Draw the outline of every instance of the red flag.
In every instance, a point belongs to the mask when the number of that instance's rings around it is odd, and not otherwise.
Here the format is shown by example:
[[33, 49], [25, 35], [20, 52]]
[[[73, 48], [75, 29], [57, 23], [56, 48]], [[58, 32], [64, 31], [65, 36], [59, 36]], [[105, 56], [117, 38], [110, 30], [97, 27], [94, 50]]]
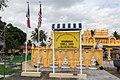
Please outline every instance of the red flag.
[[40, 10], [38, 14], [39, 18], [38, 16], [38, 28], [40, 28], [42, 23], [42, 12], [41, 5], [41, 1], [40, 4]]
[[30, 29], [30, 12], [29, 5], [29, 1], [28, 4], [28, 8], [26, 12], [27, 21], [27, 25]]

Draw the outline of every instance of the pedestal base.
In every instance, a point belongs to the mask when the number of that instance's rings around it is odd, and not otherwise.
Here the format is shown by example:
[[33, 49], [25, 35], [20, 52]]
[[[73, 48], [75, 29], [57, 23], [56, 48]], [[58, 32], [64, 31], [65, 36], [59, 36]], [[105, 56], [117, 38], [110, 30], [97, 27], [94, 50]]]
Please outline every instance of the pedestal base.
[[41, 72], [23, 72], [22, 71], [21, 76], [27, 76], [36, 77], [40, 77], [41, 76]]
[[51, 73], [50, 72], [49, 77], [62, 78], [74, 78], [87, 79], [87, 75], [85, 74], [79, 74], [67, 73]]

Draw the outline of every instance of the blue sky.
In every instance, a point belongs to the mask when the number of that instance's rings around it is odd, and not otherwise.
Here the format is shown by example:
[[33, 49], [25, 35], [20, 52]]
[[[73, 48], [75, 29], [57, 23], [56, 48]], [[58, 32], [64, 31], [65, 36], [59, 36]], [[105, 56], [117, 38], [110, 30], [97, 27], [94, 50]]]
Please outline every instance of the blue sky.
[[[119, 33], [120, 27], [120, 0], [41, 0], [42, 4], [42, 14], [43, 12], [42, 19], [42, 27], [39, 29], [42, 29], [48, 32], [49, 34], [50, 29], [52, 23], [61, 23], [76, 22], [81, 22], [83, 25], [83, 29], [108, 29], [111, 34], [114, 31], [118, 31]], [[2, 16], [2, 20], [8, 23], [11, 23], [23, 30], [26, 31], [26, 20], [25, 13], [26, 15], [27, 3], [25, 2], [29, 1], [30, 3], [31, 21], [31, 29], [29, 29], [29, 37], [32, 31], [37, 27], [38, 19], [38, 15], [39, 5], [38, 1], [40, 0], [9, 0], [9, 2], [7, 3], [9, 7], [5, 8], [4, 11], [0, 11], [0, 16]]]

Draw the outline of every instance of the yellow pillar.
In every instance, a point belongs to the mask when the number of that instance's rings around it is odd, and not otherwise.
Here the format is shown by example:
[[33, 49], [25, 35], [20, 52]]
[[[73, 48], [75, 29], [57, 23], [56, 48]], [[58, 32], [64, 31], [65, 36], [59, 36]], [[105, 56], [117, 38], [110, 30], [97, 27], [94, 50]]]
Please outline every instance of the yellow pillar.
[[112, 48], [106, 48], [108, 51], [108, 55], [107, 59], [110, 60], [111, 60], [110, 50], [112, 50]]
[[32, 44], [31, 50], [32, 48], [31, 59], [32, 63], [33, 61], [33, 56], [34, 52], [33, 48], [34, 50], [34, 45]]
[[89, 68], [88, 57], [86, 60], [86, 69], [88, 69]]

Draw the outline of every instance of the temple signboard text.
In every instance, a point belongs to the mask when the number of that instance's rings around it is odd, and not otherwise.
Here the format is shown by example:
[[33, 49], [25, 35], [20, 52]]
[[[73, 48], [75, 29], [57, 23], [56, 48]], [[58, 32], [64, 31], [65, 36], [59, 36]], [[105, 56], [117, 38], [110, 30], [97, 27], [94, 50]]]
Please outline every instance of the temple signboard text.
[[54, 47], [57, 48], [69, 48], [67, 49], [71, 48], [69, 49], [74, 48], [79, 48], [79, 41], [80, 43], [79, 39], [80, 41], [79, 32], [55, 32], [55, 38], [54, 39], [55, 43]]

